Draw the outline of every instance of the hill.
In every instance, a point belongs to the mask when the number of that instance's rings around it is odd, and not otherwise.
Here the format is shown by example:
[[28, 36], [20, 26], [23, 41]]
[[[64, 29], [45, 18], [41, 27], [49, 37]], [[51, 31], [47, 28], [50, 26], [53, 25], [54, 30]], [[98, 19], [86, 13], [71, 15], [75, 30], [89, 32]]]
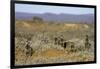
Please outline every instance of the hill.
[[81, 14], [83, 15], [79, 14], [81, 15], [67, 14], [60, 14], [46, 13], [42, 14], [30, 13], [17, 12], [15, 13], [15, 17], [16, 19], [25, 20], [32, 20], [33, 15], [34, 16], [37, 16], [42, 18], [46, 21], [50, 21], [63, 22], [70, 22], [83, 23], [93, 23], [94, 21], [94, 15], [92, 14]]

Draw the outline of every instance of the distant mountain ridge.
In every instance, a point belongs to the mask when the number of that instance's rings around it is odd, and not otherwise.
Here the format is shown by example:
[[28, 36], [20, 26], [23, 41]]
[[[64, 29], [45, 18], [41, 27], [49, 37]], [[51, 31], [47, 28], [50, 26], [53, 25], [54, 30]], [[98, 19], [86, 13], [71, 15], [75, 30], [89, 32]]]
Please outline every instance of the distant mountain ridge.
[[32, 20], [33, 15], [34, 16], [37, 16], [42, 18], [46, 21], [52, 21], [65, 22], [72, 22], [85, 23], [94, 23], [94, 14], [82, 14], [78, 15], [70, 14], [62, 14], [64, 13], [60, 14], [48, 13], [41, 14], [31, 13], [30, 13], [16, 12], [15, 14], [15, 18], [17, 19], [21, 19], [25, 20], [23, 19], [28, 20]]

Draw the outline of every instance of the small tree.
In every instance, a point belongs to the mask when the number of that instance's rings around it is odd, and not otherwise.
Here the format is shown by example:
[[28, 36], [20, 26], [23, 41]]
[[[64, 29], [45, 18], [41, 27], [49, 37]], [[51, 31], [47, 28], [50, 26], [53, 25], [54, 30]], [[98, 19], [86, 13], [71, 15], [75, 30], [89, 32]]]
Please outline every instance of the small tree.
[[33, 22], [43, 22], [43, 19], [41, 17], [35, 16], [33, 18]]

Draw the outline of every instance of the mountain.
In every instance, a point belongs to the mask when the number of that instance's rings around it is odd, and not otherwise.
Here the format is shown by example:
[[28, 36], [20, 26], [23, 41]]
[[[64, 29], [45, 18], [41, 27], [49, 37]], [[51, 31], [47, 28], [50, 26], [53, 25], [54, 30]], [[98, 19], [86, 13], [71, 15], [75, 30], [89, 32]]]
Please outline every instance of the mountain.
[[33, 15], [34, 16], [37, 16], [42, 18], [46, 21], [54, 21], [63, 22], [61, 21], [66, 22], [72, 22], [85, 23], [94, 23], [94, 15], [92, 14], [84, 14], [80, 15], [68, 14], [61, 14], [47, 13], [42, 14], [32, 13], [26, 13], [20, 12], [16, 12], [15, 14], [15, 18], [18, 19], [20, 19], [25, 20], [23, 19], [28, 20], [32, 20]]

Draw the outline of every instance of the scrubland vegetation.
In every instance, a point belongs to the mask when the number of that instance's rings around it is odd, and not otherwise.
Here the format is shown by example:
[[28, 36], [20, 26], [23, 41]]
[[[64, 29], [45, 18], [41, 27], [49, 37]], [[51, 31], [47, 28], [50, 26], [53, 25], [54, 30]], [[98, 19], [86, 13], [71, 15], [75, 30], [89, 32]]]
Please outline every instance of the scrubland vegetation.
[[78, 62], [93, 61], [94, 59], [94, 24], [92, 23], [78, 23], [60, 22], [55, 22], [51, 21], [51, 22], [44, 21], [41, 19], [33, 18], [33, 20], [16, 20], [15, 27], [15, 64], [18, 65], [29, 65], [40, 64], [61, 63], [74, 62]]

